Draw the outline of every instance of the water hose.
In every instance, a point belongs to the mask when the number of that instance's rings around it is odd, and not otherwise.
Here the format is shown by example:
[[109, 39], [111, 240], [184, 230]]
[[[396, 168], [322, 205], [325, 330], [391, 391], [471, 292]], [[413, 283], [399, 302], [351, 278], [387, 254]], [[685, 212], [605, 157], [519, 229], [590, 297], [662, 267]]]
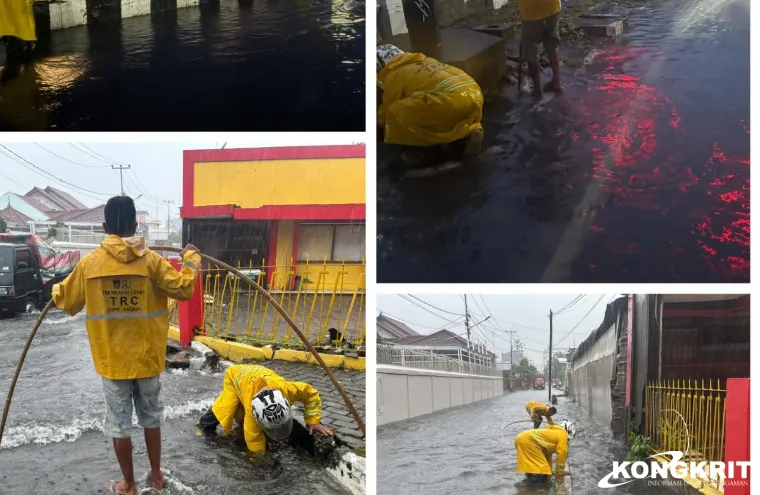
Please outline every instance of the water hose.
[[[324, 370], [336, 388], [364, 435], [366, 436], [365, 425], [353, 404], [345, 392], [338, 380], [326, 364], [320, 355], [304, 335], [297, 325], [288, 314], [271, 295], [252, 279], [232, 266], [202, 253], [198, 253], [203, 259], [224, 269], [245, 281], [253, 288], [261, 294], [281, 315], [303, 342]], [[164, 251], [180, 253], [184, 250], [179, 248], [160, 246], [150, 248], [155, 251]]]
[[507, 425], [503, 426], [501, 430], [502, 440], [506, 442], [505, 436], [505, 430], [509, 427], [516, 424], [525, 423], [529, 423], [534, 424], [533, 420], [519, 420], [521, 421], [516, 421], [511, 423], [505, 424]]
[[[297, 325], [271, 295], [258, 284], [235, 268], [205, 254], [198, 253], [205, 260], [227, 270], [245, 281], [262, 295], [277, 310], [305, 344], [326, 373], [338, 391], [362, 432], [366, 436], [365, 424], [339, 382], [317, 351], [303, 334]], [[29, 335], [16, 368], [5, 402], [0, 429], [0, 444], [1, 444], [12, 398], [21, 369], [32, 342], [42, 322], [54, 304], [52, 298], [40, 313]], [[181, 253], [184, 249], [171, 247], [154, 247], [153, 250], [174, 252]]]
[[19, 361], [16, 367], [14, 375], [6, 398], [1, 422], [0, 423], [0, 444], [2, 443], [2, 439], [12, 398], [19, 375], [23, 364], [33, 339], [46, 315], [53, 306], [53, 300], [51, 299], [46, 305], [40, 314], [27, 340]]

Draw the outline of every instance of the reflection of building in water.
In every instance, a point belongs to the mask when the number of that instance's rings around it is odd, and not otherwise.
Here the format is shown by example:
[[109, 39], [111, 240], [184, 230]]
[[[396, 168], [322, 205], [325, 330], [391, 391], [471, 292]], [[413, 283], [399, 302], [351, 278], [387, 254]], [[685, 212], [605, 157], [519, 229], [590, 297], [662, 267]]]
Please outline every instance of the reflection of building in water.
[[265, 282], [274, 289], [313, 290], [321, 280], [320, 290], [353, 291], [357, 285], [364, 286], [365, 228], [365, 145], [325, 146], [212, 150], [193, 150], [184, 152], [183, 202], [181, 213], [183, 220], [183, 242], [192, 242], [207, 254], [234, 265], [264, 267]]

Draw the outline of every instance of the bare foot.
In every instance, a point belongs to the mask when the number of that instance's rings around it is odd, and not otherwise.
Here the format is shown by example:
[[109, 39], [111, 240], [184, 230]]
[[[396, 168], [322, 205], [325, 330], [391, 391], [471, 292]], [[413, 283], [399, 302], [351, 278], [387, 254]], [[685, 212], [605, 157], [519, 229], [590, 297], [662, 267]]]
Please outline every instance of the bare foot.
[[134, 485], [130, 486], [125, 482], [118, 483], [112, 479], [107, 485], [106, 490], [111, 493], [115, 493], [121, 495], [137, 495], [137, 491]]
[[163, 473], [160, 469], [156, 475], [156, 473], [152, 473], [152, 480], [154, 488], [158, 490], [163, 490], [165, 485], [165, 481]]

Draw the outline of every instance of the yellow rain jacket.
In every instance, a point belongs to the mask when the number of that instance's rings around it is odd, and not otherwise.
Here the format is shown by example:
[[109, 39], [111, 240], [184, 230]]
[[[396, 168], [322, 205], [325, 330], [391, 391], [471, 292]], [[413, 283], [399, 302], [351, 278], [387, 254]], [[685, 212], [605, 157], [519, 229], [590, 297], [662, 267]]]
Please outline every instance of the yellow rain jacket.
[[541, 20], [551, 16], [561, 11], [561, 0], [518, 0], [518, 6], [522, 20], [525, 21], [532, 21]]
[[484, 132], [481, 125], [483, 100], [481, 89], [471, 76], [459, 69], [442, 63], [421, 53], [401, 53], [392, 59], [376, 75], [383, 86], [382, 103], [378, 111], [378, 122], [385, 127], [385, 143], [412, 146], [429, 146], [449, 143], [462, 139], [475, 132]]
[[184, 255], [182, 270], [178, 271], [161, 256], [145, 247], [144, 239], [140, 237], [126, 238], [111, 235], [104, 240], [99, 247], [84, 257], [66, 279], [53, 287], [52, 296], [56, 306], [73, 316], [86, 306], [86, 325], [96, 372], [103, 377], [114, 380], [143, 378], [157, 376], [164, 370], [168, 327], [167, 297], [185, 301], [191, 298], [195, 285], [196, 271], [202, 260], [197, 252], [189, 252]]
[[0, 0], [0, 36], [12, 36], [27, 41], [37, 41], [33, 8], [33, 0]]
[[304, 403], [304, 420], [309, 425], [318, 424], [321, 419], [322, 404], [319, 394], [311, 385], [301, 382], [289, 382], [270, 369], [257, 365], [246, 365], [242, 364], [229, 367], [225, 373], [223, 391], [212, 406], [212, 410], [220, 424], [227, 434], [231, 432], [233, 421], [243, 419], [243, 425], [245, 441], [249, 450], [253, 452], [265, 452], [265, 436], [261, 431], [253, 415], [252, 402], [257, 393], [264, 388], [269, 388], [279, 390], [291, 404], [298, 402]]
[[515, 438], [515, 447], [517, 451], [517, 469], [519, 473], [552, 475], [551, 464], [552, 455], [557, 454], [555, 475], [563, 477], [568, 454], [568, 435], [563, 427], [549, 424], [545, 429], [533, 429], [521, 432]]
[[526, 403], [526, 410], [532, 418], [536, 414], [538, 414], [547, 419], [551, 425], [552, 422], [552, 418], [548, 415], [550, 406], [547, 405], [539, 401], [530, 401]]

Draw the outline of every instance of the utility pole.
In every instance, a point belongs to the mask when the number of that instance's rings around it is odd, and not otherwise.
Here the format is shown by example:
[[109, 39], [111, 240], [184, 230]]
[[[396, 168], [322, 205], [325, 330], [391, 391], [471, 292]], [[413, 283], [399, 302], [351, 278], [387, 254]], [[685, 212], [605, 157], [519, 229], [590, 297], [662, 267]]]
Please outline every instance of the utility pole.
[[163, 200], [163, 202], [167, 204], [167, 242], [169, 241], [170, 223], [170, 207], [169, 205], [174, 203], [174, 201], [170, 200]]
[[549, 375], [548, 379], [549, 383], [548, 389], [549, 397], [549, 402], [551, 402], [552, 390], [552, 362], [553, 360], [552, 355], [553, 333], [553, 313], [550, 309], [549, 320], [550, 318], [550, 329], [549, 352]]
[[112, 170], [119, 170], [120, 175], [121, 191], [121, 195], [123, 196], [125, 195], [124, 191], [123, 180], [123, 170], [127, 169], [127, 170], [131, 168], [131, 166], [129, 165], [123, 166], [121, 165], [117, 167], [118, 166], [111, 165]]
[[469, 321], [469, 316], [467, 300], [467, 296], [465, 293], [464, 297], [465, 309], [465, 324], [467, 333], [468, 355], [468, 361], [471, 365], [472, 361], [471, 340], [471, 334], [470, 336], [471, 331]]

